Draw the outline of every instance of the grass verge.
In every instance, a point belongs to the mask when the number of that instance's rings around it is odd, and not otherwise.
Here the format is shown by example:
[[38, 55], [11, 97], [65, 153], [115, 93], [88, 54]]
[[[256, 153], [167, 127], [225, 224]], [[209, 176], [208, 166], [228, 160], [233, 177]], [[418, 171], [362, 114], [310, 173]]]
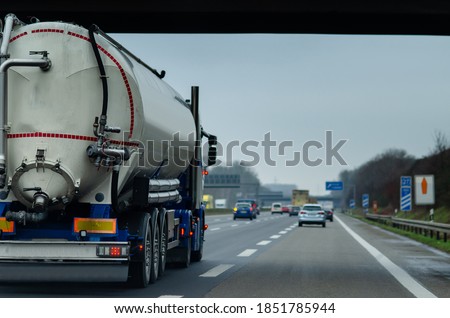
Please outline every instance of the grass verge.
[[430, 238], [430, 237], [400, 229], [395, 228], [389, 225], [381, 223], [371, 220], [367, 219], [362, 215], [358, 213], [354, 213], [350, 215], [362, 221], [372, 225], [377, 226], [384, 229], [397, 234], [404, 236], [422, 243], [435, 248], [446, 253], [450, 253], [450, 241], [444, 242], [442, 239], [438, 240], [435, 238]]

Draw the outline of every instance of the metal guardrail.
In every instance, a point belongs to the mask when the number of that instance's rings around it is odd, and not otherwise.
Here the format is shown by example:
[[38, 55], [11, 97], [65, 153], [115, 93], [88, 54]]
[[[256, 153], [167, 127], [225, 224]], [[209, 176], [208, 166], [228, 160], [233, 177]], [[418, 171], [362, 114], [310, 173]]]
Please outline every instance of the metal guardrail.
[[380, 215], [368, 213], [365, 218], [392, 225], [393, 227], [429, 236], [432, 238], [434, 237], [438, 240], [442, 239], [446, 243], [450, 234], [450, 224], [440, 223], [436, 223], [432, 221], [424, 221], [405, 219], [393, 217], [392, 216]]

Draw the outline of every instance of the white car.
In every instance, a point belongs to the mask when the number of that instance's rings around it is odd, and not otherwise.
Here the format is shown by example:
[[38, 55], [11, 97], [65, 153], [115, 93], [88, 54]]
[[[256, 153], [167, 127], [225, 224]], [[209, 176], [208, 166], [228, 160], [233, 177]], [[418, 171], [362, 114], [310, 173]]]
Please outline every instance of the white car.
[[304, 224], [319, 224], [323, 226], [321, 227], [326, 227], [326, 215], [324, 210], [320, 204], [305, 204], [300, 211], [298, 215], [298, 226], [300, 227]]
[[282, 210], [282, 204], [277, 202], [275, 203], [273, 203], [271, 209], [271, 214], [278, 213], [282, 214], [283, 213]]

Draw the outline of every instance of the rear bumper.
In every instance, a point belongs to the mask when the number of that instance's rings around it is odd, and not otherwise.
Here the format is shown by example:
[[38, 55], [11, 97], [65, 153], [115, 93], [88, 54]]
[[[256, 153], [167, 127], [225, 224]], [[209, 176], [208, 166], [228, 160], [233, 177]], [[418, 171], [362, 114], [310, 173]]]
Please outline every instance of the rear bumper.
[[108, 258], [97, 256], [97, 247], [102, 246], [122, 246], [126, 248], [129, 244], [126, 242], [86, 242], [44, 241], [0, 241], [0, 281], [9, 282], [25, 281], [40, 282], [50, 281], [59, 282], [125, 282], [128, 277], [128, 271], [129, 257]]
[[326, 219], [324, 218], [299, 218], [299, 223], [306, 224], [322, 224], [326, 222]]
[[249, 218], [253, 216], [253, 213], [249, 212], [247, 213], [235, 213], [234, 216], [236, 218]]

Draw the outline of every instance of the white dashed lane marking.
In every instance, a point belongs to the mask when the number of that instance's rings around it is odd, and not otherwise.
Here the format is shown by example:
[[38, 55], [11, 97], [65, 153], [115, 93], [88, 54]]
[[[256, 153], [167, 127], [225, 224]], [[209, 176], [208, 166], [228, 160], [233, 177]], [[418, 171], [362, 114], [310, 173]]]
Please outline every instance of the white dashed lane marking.
[[266, 240], [264, 240], [260, 242], [255, 245], [262, 245], [262, 246], [270, 244], [272, 241]]
[[241, 257], [248, 257], [255, 253], [258, 250], [256, 249], [247, 249], [245, 250], [236, 256]]
[[198, 276], [203, 277], [216, 277], [218, 276], [229, 269], [235, 265], [233, 264], [221, 264], [204, 273]]

